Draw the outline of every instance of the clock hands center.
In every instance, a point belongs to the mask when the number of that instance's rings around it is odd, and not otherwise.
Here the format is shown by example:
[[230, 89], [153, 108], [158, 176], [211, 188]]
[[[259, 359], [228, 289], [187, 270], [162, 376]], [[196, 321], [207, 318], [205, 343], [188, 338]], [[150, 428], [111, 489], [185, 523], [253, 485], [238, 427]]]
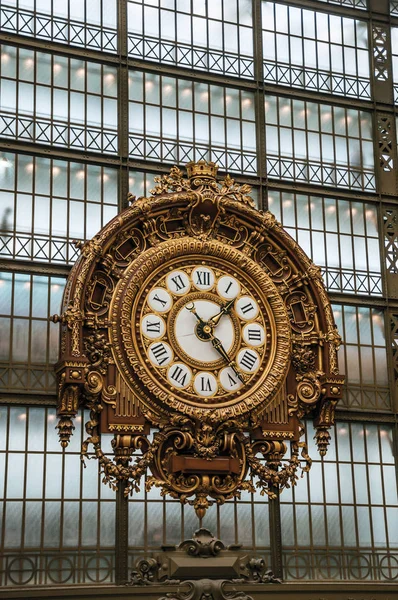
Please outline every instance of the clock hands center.
[[198, 322], [195, 328], [195, 333], [198, 338], [202, 341], [208, 341], [212, 338], [213, 330], [213, 326], [209, 321], [205, 321], [197, 314], [194, 302], [191, 303], [186, 305], [185, 308], [190, 312], [197, 318]]
[[224, 305], [219, 313], [207, 321], [203, 321], [196, 311], [194, 302], [184, 307], [189, 311], [197, 318], [198, 322], [195, 329], [196, 336], [202, 341], [211, 341], [212, 345], [215, 349], [224, 359], [230, 368], [232, 368], [235, 374], [242, 383], [246, 383], [243, 376], [237, 369], [234, 361], [230, 357], [224, 347], [220, 339], [215, 336], [213, 331], [215, 326], [217, 325], [222, 316], [230, 311], [234, 301], [233, 300], [228, 302]]
[[230, 312], [235, 301], [235, 299], [232, 299], [224, 304], [219, 312], [207, 321], [205, 321], [200, 317], [196, 311], [194, 302], [192, 302], [184, 307], [193, 314], [198, 319], [200, 326], [201, 331], [203, 328], [203, 333], [206, 334], [202, 339], [210, 340], [210, 334], [212, 334], [213, 328], [217, 326], [223, 315], [230, 313]]

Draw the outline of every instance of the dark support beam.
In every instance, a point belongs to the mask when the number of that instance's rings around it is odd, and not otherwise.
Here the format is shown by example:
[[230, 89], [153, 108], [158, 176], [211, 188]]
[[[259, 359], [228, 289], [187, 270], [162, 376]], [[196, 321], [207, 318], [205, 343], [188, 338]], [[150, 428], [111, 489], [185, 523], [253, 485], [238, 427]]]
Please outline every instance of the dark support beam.
[[270, 539], [271, 561], [271, 569], [276, 578], [283, 579], [282, 550], [281, 514], [280, 513], [280, 503], [279, 488], [270, 485], [270, 490], [276, 494], [276, 498], [272, 499], [269, 499], [269, 517]]
[[104, 51], [93, 50], [89, 48], [83, 48], [63, 43], [58, 43], [53, 41], [30, 36], [25, 36], [13, 33], [4, 33], [0, 31], [0, 44], [13, 45], [13, 46], [24, 47], [34, 50], [86, 60], [114, 66], [118, 63], [118, 59], [115, 54]]
[[396, 421], [395, 426], [393, 429], [393, 453], [395, 460], [396, 477], [397, 487], [397, 492], [398, 490], [398, 421], [397, 423]]
[[[262, 32], [261, 9], [261, 0], [254, 0], [253, 20], [254, 24], [253, 33], [255, 54], [258, 58], [255, 62], [255, 76], [257, 84], [257, 90], [255, 94], [256, 126], [257, 153], [258, 159], [261, 163], [256, 167], [260, 176], [260, 183], [265, 185], [267, 180], [266, 175], [266, 151], [264, 102], [263, 79], [263, 55]], [[268, 208], [267, 189], [261, 185], [259, 200], [259, 208], [265, 210]]]
[[388, 16], [390, 11], [390, 0], [368, 0], [368, 5], [370, 12], [377, 14], [378, 16], [382, 15], [383, 16]]
[[120, 63], [118, 71], [118, 128], [119, 152], [122, 162], [119, 171], [119, 210], [122, 210], [128, 206], [127, 196], [129, 191], [128, 186], [128, 169], [127, 164], [129, 156], [129, 124], [128, 115], [129, 109], [128, 84], [128, 69], [127, 65], [128, 45], [128, 5], [127, 0], [119, 0], [118, 7], [118, 27], [119, 31], [118, 40], [118, 51]]
[[129, 508], [128, 501], [128, 496], [125, 496], [126, 482], [121, 480], [118, 484], [118, 489], [116, 493], [116, 516], [115, 529], [116, 533], [115, 538], [115, 583], [118, 585], [123, 585], [127, 583], [129, 579], [128, 566], [128, 512]]
[[[119, 168], [119, 210], [123, 210], [127, 205], [128, 183], [128, 143], [129, 138], [128, 131], [128, 69], [126, 65], [127, 58], [128, 20], [128, 0], [118, 0], [118, 54], [119, 58], [118, 79], [118, 129], [119, 155], [122, 163]], [[124, 585], [129, 581], [128, 565], [128, 548], [129, 512], [128, 497], [125, 493], [127, 482], [119, 480], [116, 498], [115, 556], [115, 581], [117, 585]]]
[[0, 146], [2, 151], [6, 152], [38, 156], [45, 158], [49, 158], [57, 160], [68, 160], [78, 162], [98, 164], [102, 166], [111, 167], [117, 167], [121, 161], [119, 157], [115, 155], [108, 155], [96, 152], [83, 151], [54, 146], [55, 145], [40, 144], [0, 137]]
[[34, 274], [38, 275], [57, 276], [67, 278], [72, 267], [64, 264], [58, 265], [25, 260], [4, 259], [0, 259], [0, 271]]

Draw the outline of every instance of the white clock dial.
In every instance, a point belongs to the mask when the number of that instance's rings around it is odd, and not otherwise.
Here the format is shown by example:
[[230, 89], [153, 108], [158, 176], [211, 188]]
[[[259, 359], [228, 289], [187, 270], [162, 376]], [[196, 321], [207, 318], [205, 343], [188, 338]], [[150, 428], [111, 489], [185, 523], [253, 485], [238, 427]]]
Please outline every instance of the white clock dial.
[[164, 288], [158, 287], [153, 289], [149, 292], [148, 299], [148, 303], [152, 310], [162, 313], [168, 312], [171, 308], [173, 303], [171, 295]]
[[259, 312], [259, 307], [257, 303], [254, 299], [249, 296], [242, 296], [236, 301], [235, 305], [235, 309], [238, 316], [242, 319], [247, 321], [256, 318]]
[[174, 294], [179, 295], [184, 295], [190, 290], [191, 284], [190, 280], [188, 276], [184, 271], [180, 270], [176, 270], [169, 273], [166, 279], [166, 283], [168, 290]]
[[[193, 302], [188, 302], [185, 306], [181, 308], [176, 318], [174, 328], [175, 336], [178, 344], [185, 354], [195, 361], [206, 363], [216, 362], [220, 360], [220, 355], [212, 345], [210, 340], [203, 340], [199, 339], [196, 332], [198, 323], [198, 320], [193, 313], [188, 310], [186, 306], [191, 306]], [[235, 338], [233, 322], [229, 315], [223, 315], [214, 331], [214, 333], [223, 345], [227, 353], [231, 350]], [[220, 312], [220, 306], [215, 302], [204, 300], [194, 300], [195, 310], [202, 320], [206, 321]]]
[[244, 326], [242, 333], [243, 340], [249, 345], [254, 346], [260, 346], [264, 344], [265, 340], [265, 330], [260, 324], [256, 323], [249, 323]]
[[195, 390], [200, 396], [207, 397], [213, 396], [217, 392], [218, 388], [217, 379], [212, 373], [208, 372], [200, 372], [195, 375], [193, 386]]
[[164, 334], [166, 330], [166, 326], [163, 318], [155, 314], [151, 313], [144, 316], [141, 322], [141, 331], [144, 336], [150, 339], [156, 339], [161, 338]]
[[191, 370], [188, 366], [183, 363], [173, 363], [169, 368], [167, 374], [167, 378], [170, 384], [175, 387], [181, 389], [187, 387], [190, 383], [192, 379], [192, 374]]
[[214, 285], [215, 281], [215, 277], [214, 273], [210, 268], [204, 267], [199, 267], [195, 268], [192, 272], [192, 281], [195, 287], [199, 290], [204, 291], [208, 291], [212, 289]]
[[239, 368], [246, 373], [252, 373], [256, 372], [259, 367], [260, 363], [260, 359], [259, 355], [254, 349], [244, 348], [239, 351], [237, 355], [236, 362]]
[[148, 354], [149, 358], [154, 365], [158, 367], [166, 367], [173, 359], [173, 352], [171, 348], [167, 343], [163, 342], [154, 342], [149, 346], [148, 350]]
[[228, 367], [221, 370], [219, 375], [220, 383], [224, 390], [228, 392], [239, 390], [243, 385], [242, 381], [238, 378], [233, 369]]
[[166, 392], [179, 401], [192, 401], [207, 405], [232, 402], [256, 388], [262, 369], [262, 365], [269, 357], [264, 351], [272, 333], [263, 314], [263, 304], [250, 281], [242, 272], [242, 278], [231, 270], [232, 275], [223, 270], [222, 264], [195, 257], [195, 260], [174, 262], [172, 270], [166, 264], [159, 275], [156, 271], [145, 289], [146, 299], [138, 305], [139, 332], [138, 341], [141, 351], [145, 353], [146, 367], [156, 385], [163, 385]]
[[240, 285], [238, 281], [233, 277], [226, 275], [220, 277], [217, 283], [217, 291], [219, 295], [226, 300], [230, 300], [236, 298], [240, 292]]

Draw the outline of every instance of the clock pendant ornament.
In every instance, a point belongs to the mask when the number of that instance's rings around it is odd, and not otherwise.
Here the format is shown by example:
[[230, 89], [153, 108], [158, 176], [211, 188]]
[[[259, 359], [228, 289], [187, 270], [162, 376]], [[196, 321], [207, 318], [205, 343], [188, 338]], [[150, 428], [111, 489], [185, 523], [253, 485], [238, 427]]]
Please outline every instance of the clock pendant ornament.
[[[296, 484], [298, 470], [307, 471], [311, 464], [303, 437], [302, 417], [313, 416], [320, 455], [326, 454], [335, 406], [341, 396], [344, 379], [338, 372], [337, 355], [340, 340], [319, 270], [269, 212], [255, 210], [248, 185], [238, 185], [228, 175], [218, 184], [216, 164], [202, 161], [187, 164], [188, 178], [175, 166], [168, 175], [155, 178], [156, 185], [149, 198], [130, 197], [131, 205], [81, 248], [81, 256], [69, 276], [64, 296], [62, 315], [52, 318], [61, 324], [61, 352], [56, 368], [58, 380], [58, 428], [62, 447], [66, 447], [74, 428], [73, 419], [81, 405], [91, 410], [82, 451], [84, 457], [92, 443], [106, 482], [113, 486], [125, 480], [127, 493], [138, 489], [139, 482], [149, 469], [146, 486], [160, 486], [163, 493], [193, 505], [201, 518], [209, 506], [240, 495], [242, 490], [254, 491], [248, 474], [255, 476], [261, 492], [274, 497], [277, 490]], [[100, 446], [103, 433], [113, 434], [114, 459], [108, 456]], [[150, 442], [149, 435], [151, 429], [156, 430]]]

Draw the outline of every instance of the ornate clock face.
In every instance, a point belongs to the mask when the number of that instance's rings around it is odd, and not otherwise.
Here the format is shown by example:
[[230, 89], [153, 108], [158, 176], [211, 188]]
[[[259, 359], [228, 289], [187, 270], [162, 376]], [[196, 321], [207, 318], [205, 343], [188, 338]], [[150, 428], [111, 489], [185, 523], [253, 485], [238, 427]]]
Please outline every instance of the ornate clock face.
[[149, 399], [187, 413], [200, 409], [232, 409], [231, 414], [242, 414], [271, 398], [276, 383], [285, 379], [290, 349], [288, 318], [282, 301], [270, 279], [258, 265], [234, 249], [219, 243], [207, 244], [198, 240], [187, 242], [176, 241], [167, 244], [167, 255], [162, 254], [159, 247], [143, 254], [119, 285], [118, 304], [113, 307], [113, 336], [114, 356], [129, 385], [139, 391], [141, 400]]
[[239, 391], [246, 385], [250, 385], [251, 380], [262, 367], [267, 354], [267, 330], [269, 326], [266, 312], [260, 310], [261, 301], [246, 279], [242, 279], [234, 270], [231, 274], [226, 269], [210, 267], [204, 260], [200, 265], [185, 261], [179, 268], [169, 267], [168, 272], [152, 279], [139, 314], [139, 328], [144, 359], [154, 374], [173, 392], [184, 390], [186, 394], [207, 403], [211, 397], [213, 402], [224, 402], [229, 394]]

